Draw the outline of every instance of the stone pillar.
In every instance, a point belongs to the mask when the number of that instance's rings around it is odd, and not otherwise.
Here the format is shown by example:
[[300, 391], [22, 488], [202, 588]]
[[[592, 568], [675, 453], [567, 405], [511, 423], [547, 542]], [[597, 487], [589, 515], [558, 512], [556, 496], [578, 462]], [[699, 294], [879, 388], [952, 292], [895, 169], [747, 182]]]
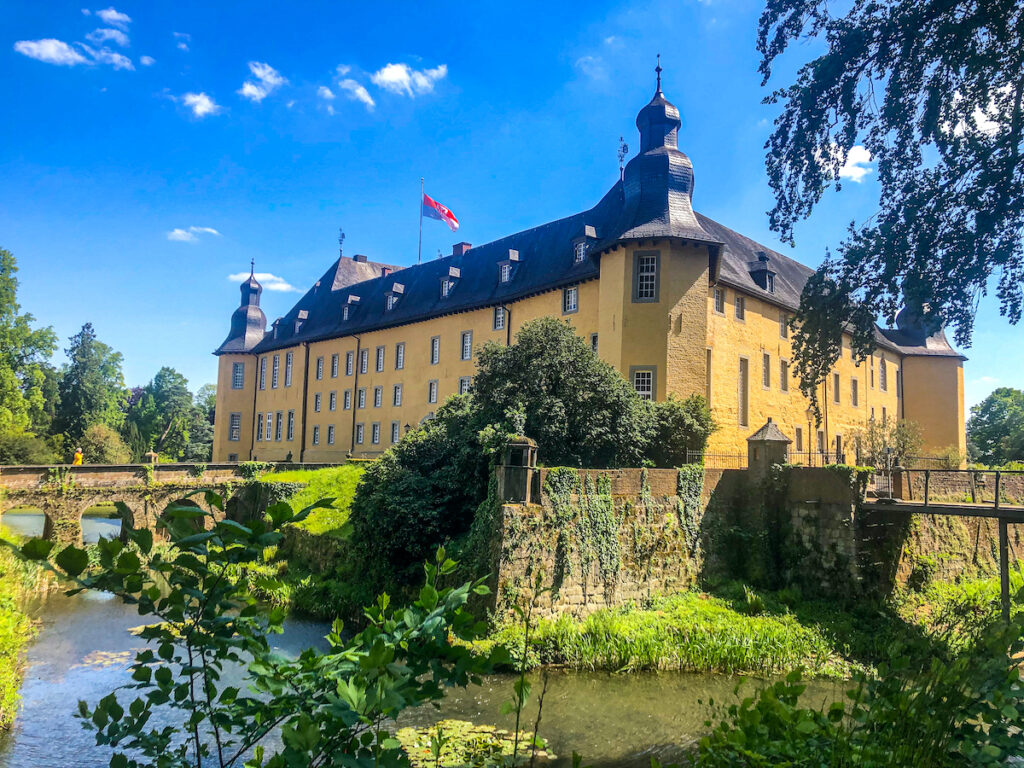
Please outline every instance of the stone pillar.
[[522, 504], [539, 503], [539, 499], [534, 499], [534, 478], [537, 473], [537, 443], [529, 438], [520, 436], [510, 439], [502, 451], [501, 462], [497, 469], [498, 492], [499, 500], [503, 503], [511, 503]]
[[774, 423], [770, 416], [765, 425], [747, 438], [748, 446], [748, 472], [751, 480], [756, 482], [768, 476], [771, 466], [787, 463], [789, 446], [792, 442]]

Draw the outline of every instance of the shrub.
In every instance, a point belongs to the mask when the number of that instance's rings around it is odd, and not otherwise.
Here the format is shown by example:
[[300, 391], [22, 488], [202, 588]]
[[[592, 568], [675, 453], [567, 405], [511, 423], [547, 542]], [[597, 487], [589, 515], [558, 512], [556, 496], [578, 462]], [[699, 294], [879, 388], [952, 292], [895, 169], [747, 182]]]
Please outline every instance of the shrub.
[[126, 464], [131, 462], [131, 453], [120, 434], [113, 429], [103, 424], [94, 424], [86, 429], [79, 446], [83, 449], [84, 460], [89, 463], [100, 464]]
[[0, 435], [0, 465], [39, 465], [55, 463], [57, 457], [44, 440], [36, 435], [26, 432], [7, 432]]
[[678, 467], [689, 462], [688, 451], [703, 452], [708, 438], [715, 428], [710, 410], [704, 397], [694, 394], [683, 400], [679, 400], [670, 395], [667, 400], [651, 403], [653, 423], [653, 437], [646, 451], [646, 457], [654, 467]]

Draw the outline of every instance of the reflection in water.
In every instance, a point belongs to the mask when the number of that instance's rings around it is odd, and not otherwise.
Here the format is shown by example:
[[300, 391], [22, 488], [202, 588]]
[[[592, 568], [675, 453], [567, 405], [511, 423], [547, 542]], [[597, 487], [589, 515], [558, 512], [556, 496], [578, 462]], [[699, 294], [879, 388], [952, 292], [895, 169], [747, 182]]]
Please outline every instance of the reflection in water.
[[[43, 512], [28, 510], [17, 510], [4, 513], [0, 519], [0, 523], [17, 535], [29, 538], [43, 536], [45, 520]], [[83, 542], [87, 544], [95, 543], [100, 537], [109, 538], [115, 538], [120, 535], [121, 527], [121, 521], [116, 518], [110, 518], [86, 513], [82, 518], [82, 534]]]
[[[128, 680], [128, 664], [143, 642], [128, 631], [143, 622], [134, 609], [104, 595], [82, 593], [78, 596], [50, 595], [29, 609], [42, 620], [42, 630], [36, 642], [31, 646], [23, 689], [23, 708], [14, 729], [0, 749], [0, 768], [106, 768], [110, 753], [94, 746], [93, 734], [84, 730], [73, 716], [78, 698], [93, 703]], [[553, 672], [545, 702], [541, 732], [559, 758], [558, 766], [569, 765], [572, 751], [580, 752], [594, 768], [617, 766], [650, 766], [650, 756], [672, 760], [700, 736], [708, 711], [706, 701], [731, 702], [737, 681], [736, 677], [674, 673], [629, 675]], [[500, 714], [501, 703], [511, 697], [512, 678], [505, 676], [486, 678], [482, 686], [452, 691], [438, 710], [430, 706], [403, 716], [400, 725], [427, 725], [444, 716], [512, 729], [514, 717]], [[289, 619], [283, 635], [272, 637], [279, 651], [292, 655], [307, 647], [326, 648], [323, 636], [330, 628], [324, 623]], [[819, 682], [809, 687], [807, 703], [831, 700], [840, 695], [840, 687]], [[533, 702], [523, 719], [532, 724], [536, 713]], [[754, 690], [755, 683], [745, 683], [743, 693]]]

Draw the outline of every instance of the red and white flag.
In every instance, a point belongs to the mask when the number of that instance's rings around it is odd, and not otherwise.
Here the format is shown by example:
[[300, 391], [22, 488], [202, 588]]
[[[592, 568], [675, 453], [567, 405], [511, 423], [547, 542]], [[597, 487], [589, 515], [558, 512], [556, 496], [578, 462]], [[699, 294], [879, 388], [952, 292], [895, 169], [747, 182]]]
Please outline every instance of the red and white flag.
[[450, 209], [434, 200], [424, 193], [422, 201], [422, 215], [445, 222], [453, 233], [459, 228], [459, 223], [457, 219]]

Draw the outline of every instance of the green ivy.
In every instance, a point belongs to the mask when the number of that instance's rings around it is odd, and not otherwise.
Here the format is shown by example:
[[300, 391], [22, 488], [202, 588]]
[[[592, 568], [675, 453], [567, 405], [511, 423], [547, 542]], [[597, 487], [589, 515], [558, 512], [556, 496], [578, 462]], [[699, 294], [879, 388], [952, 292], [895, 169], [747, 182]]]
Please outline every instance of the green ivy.
[[599, 475], [597, 481], [588, 473], [582, 481], [577, 468], [559, 467], [549, 470], [545, 483], [545, 492], [551, 501], [553, 510], [552, 523], [556, 533], [554, 585], [558, 588], [573, 571], [573, 553], [577, 556], [581, 573], [585, 575], [596, 559], [602, 578], [607, 582], [615, 581], [621, 567], [621, 556], [618, 535], [620, 523], [611, 494], [611, 480], [605, 475]]
[[699, 524], [698, 517], [700, 513], [705, 473], [704, 465], [698, 463], [684, 465], [678, 469], [676, 510], [680, 528], [685, 539], [688, 553], [692, 556], [696, 554], [699, 543]]

